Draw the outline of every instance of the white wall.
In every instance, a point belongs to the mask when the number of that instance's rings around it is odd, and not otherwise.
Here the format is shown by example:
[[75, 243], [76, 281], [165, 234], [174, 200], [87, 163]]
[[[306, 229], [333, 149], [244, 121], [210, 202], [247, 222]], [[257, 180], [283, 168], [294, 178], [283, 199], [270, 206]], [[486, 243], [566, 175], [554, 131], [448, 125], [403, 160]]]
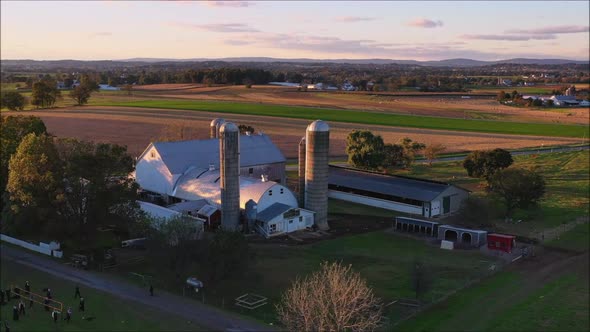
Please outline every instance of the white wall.
[[142, 156], [142, 158], [137, 161], [135, 175], [137, 183], [142, 189], [162, 194], [167, 194], [172, 189], [174, 178], [165, 165], [156, 149], [152, 145]]
[[370, 206], [401, 212], [413, 214], [422, 215], [422, 207], [415, 206], [401, 203], [384, 200], [375, 198], [337, 191], [329, 190], [328, 193], [328, 197], [340, 200], [347, 201]]
[[56, 257], [61, 258], [63, 254], [61, 251], [54, 250], [50, 249], [56, 247], [50, 244], [40, 243], [40, 245], [35, 245], [31, 243], [2, 234], [0, 234], [0, 240], [6, 242], [22, 247], [26, 249], [44, 254], [52, 257], [52, 252], [54, 252]]

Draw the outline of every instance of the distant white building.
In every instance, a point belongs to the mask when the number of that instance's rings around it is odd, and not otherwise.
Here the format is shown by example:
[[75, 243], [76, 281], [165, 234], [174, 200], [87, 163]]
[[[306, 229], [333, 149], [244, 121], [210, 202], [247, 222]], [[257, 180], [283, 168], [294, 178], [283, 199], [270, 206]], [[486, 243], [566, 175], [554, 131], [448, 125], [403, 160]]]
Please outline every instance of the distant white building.
[[356, 89], [356, 87], [349, 82], [344, 82], [341, 88], [344, 91], [355, 91]]
[[121, 89], [118, 87], [114, 87], [107, 84], [99, 84], [99, 88], [100, 90], [111, 91], [117, 91]]

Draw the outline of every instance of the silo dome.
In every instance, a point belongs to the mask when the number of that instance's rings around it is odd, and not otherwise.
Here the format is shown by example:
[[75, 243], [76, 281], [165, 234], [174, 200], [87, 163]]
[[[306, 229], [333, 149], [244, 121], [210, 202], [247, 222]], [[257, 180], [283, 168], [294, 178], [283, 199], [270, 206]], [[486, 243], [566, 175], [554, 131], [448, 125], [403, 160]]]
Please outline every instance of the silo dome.
[[224, 122], [221, 126], [219, 130], [219, 133], [222, 134], [226, 132], [239, 132], [239, 130], [237, 126], [233, 123], [229, 122]]
[[327, 123], [327, 122], [321, 120], [317, 120], [313, 122], [307, 127], [307, 131], [322, 132], [326, 132], [330, 129], [328, 124]]
[[215, 127], [220, 123], [226, 122], [225, 121], [225, 120], [221, 118], [215, 118], [217, 119], [213, 119], [210, 124], [210, 127]]

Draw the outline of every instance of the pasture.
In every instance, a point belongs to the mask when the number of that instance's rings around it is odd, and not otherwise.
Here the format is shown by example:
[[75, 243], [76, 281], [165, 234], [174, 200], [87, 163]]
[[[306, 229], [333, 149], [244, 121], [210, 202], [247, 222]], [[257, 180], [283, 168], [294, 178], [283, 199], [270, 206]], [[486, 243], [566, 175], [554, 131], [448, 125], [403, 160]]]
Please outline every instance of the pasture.
[[[512, 219], [523, 221], [519, 223], [497, 223], [497, 230], [540, 239], [542, 233], [560, 229], [566, 224], [573, 223], [576, 219], [589, 214], [590, 198], [587, 194], [590, 190], [590, 177], [588, 170], [590, 151], [580, 151], [523, 156], [515, 156], [513, 167], [531, 168], [536, 170], [546, 178], [546, 193], [538, 207], [527, 210], [517, 210]], [[397, 170], [395, 174], [412, 176], [452, 183], [469, 189], [475, 192], [483, 192], [483, 180], [468, 177], [461, 161], [436, 163], [431, 166], [423, 164], [417, 164], [410, 170]]]
[[[383, 231], [367, 233], [328, 239], [313, 244], [290, 246], [277, 243], [253, 244], [256, 259], [254, 265], [247, 274], [207, 285], [203, 295], [207, 303], [253, 317], [263, 322], [277, 324], [273, 305], [280, 300], [280, 296], [295, 278], [303, 276], [318, 269], [322, 261], [339, 261], [345, 264], [352, 264], [354, 270], [360, 273], [385, 304], [399, 298], [416, 298], [411, 288], [411, 266], [416, 259], [422, 260], [429, 270], [433, 285], [421, 300], [428, 303], [464, 286], [467, 282], [488, 273], [489, 265], [494, 262], [494, 258], [484, 256], [477, 251], [444, 251], [421, 240]], [[245, 293], [257, 293], [270, 299], [267, 305], [251, 311], [233, 305], [233, 299]], [[387, 319], [386, 327], [409, 314], [411, 310], [398, 306], [389, 306], [386, 311]], [[174, 281], [160, 280], [163, 286], [174, 290]], [[369, 222], [371, 217], [365, 213], [365, 217], [355, 216], [358, 222]], [[144, 267], [146, 274], [157, 275], [157, 268]], [[194, 300], [201, 300], [200, 293]]]

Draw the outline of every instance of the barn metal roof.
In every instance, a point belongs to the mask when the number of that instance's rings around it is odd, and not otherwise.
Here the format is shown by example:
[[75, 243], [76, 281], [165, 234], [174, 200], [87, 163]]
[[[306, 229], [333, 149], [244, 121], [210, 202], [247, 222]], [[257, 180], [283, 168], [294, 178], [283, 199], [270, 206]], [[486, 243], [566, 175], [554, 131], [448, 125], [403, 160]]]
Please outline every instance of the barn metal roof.
[[[207, 170], [194, 168], [185, 173], [179, 178], [170, 195], [185, 200], [196, 200], [205, 199], [212, 204], [221, 205], [220, 174], [219, 170]], [[258, 203], [265, 192], [274, 186], [279, 184], [272, 181], [268, 181], [264, 182], [260, 180], [240, 176], [240, 207], [245, 209], [245, 203], [251, 199], [255, 202]]]
[[261, 212], [257, 214], [257, 215], [256, 219], [263, 222], [268, 222], [270, 221], [277, 216], [293, 208], [293, 207], [280, 203], [275, 203], [270, 206]]
[[[211, 163], [219, 169], [219, 139], [214, 139], [182, 141], [172, 142], [156, 142], [152, 143], [157, 150], [166, 166], [172, 174], [180, 174], [186, 171], [189, 167], [208, 168]], [[257, 135], [241, 135], [239, 140], [240, 148], [240, 166], [245, 167], [266, 164], [285, 162], [286, 159], [277, 146], [273, 144], [269, 137], [263, 134]]]
[[[334, 185], [342, 186], [355, 189], [368, 191], [426, 202], [430, 202], [447, 189], [453, 185], [444, 183], [403, 177], [379, 174], [341, 167], [330, 166], [329, 171], [329, 184]], [[464, 188], [456, 187], [462, 190]]]

